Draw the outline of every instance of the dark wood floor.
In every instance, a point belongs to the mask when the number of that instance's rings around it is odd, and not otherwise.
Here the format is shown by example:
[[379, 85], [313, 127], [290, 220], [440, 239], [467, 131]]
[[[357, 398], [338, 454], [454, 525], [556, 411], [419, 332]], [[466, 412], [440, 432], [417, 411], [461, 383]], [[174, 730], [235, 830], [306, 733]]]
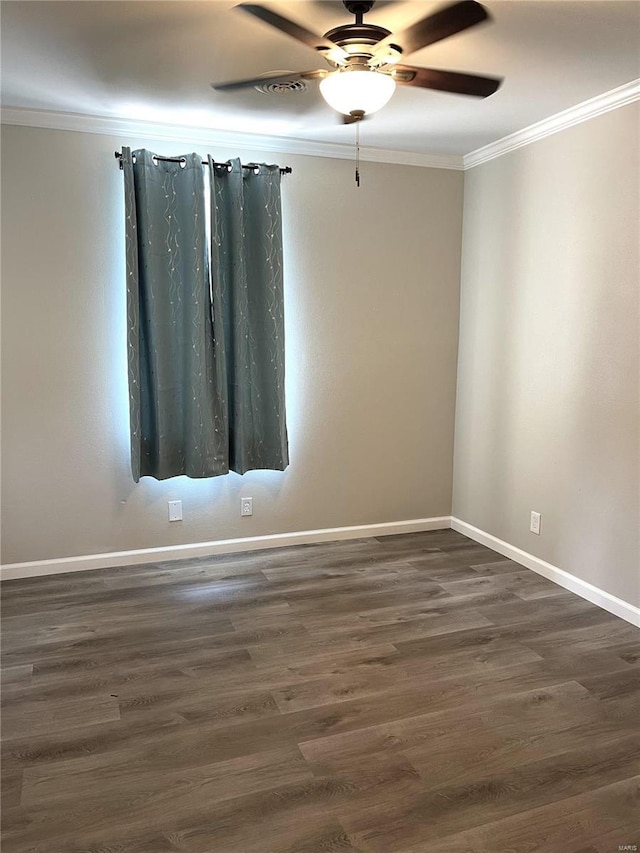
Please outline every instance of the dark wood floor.
[[619, 845], [640, 845], [640, 631], [452, 530], [302, 547], [181, 563], [116, 569], [9, 582], [3, 584], [3, 852], [12, 853], [397, 853], [617, 853]]

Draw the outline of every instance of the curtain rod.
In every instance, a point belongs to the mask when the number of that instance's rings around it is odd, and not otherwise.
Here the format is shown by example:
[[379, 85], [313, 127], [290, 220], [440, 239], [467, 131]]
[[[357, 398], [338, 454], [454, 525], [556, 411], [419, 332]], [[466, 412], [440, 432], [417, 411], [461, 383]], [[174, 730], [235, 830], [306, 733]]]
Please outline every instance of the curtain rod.
[[[156, 155], [155, 159], [168, 162], [182, 162], [185, 158], [173, 158]], [[123, 170], [122, 156], [123, 156], [121, 152], [115, 151], [115, 157], [119, 162], [119, 168]], [[255, 170], [260, 165], [255, 163], [251, 163], [249, 164], [241, 164], [243, 169], [251, 169]], [[282, 174], [292, 174], [292, 167], [287, 166], [285, 167], [281, 167], [279, 171]], [[217, 167], [227, 166], [231, 165], [228, 163], [222, 163], [214, 162], [213, 165]], [[208, 165], [208, 161], [202, 161], [202, 165]]]

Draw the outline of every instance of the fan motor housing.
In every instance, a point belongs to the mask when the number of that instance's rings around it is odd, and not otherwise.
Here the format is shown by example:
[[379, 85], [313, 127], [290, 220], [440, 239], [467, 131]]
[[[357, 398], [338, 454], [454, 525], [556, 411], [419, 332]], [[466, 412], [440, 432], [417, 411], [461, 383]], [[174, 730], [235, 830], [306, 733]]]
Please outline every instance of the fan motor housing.
[[325, 37], [344, 49], [358, 45], [373, 46], [383, 39], [390, 35], [390, 31], [383, 27], [370, 24], [358, 23], [339, 26], [332, 29], [325, 33]]
[[355, 15], [364, 15], [370, 11], [374, 4], [374, 0], [343, 0], [343, 4], [349, 13]]

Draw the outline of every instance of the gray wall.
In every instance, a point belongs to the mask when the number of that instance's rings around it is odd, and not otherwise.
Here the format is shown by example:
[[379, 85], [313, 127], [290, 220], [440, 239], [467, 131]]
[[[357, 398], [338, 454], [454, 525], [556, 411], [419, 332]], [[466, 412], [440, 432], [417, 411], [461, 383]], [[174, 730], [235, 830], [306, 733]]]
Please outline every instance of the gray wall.
[[[451, 499], [463, 175], [459, 172], [363, 163], [361, 190], [354, 189], [353, 162], [281, 155], [274, 159], [294, 165], [294, 174], [284, 179], [288, 420], [292, 463], [286, 473], [261, 472], [197, 481], [181, 478], [161, 483], [146, 478], [136, 487], [129, 472], [126, 374], [122, 178], [112, 153], [124, 143], [179, 154], [190, 146], [7, 126], [2, 129], [3, 443], [2, 560], [7, 563], [309, 529], [449, 515]], [[185, 521], [168, 525], [166, 501], [183, 499]], [[254, 517], [239, 518], [240, 495], [254, 496]], [[240, 152], [214, 149], [220, 159]], [[258, 151], [246, 151], [245, 157], [264, 159]]]
[[[453, 515], [633, 604], [640, 604], [639, 510], [639, 335], [638, 104], [613, 111], [466, 172], [453, 508]], [[530, 510], [542, 512], [541, 536], [529, 533]]]

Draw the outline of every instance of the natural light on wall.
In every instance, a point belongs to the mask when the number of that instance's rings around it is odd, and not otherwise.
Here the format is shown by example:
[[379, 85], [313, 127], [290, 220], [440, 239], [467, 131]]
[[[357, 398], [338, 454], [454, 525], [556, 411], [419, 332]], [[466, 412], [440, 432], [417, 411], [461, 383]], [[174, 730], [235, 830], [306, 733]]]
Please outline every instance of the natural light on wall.
[[[180, 134], [203, 145], [209, 138], [214, 145], [216, 133], [220, 133], [222, 143], [226, 133], [256, 133], [255, 115], [245, 116], [239, 113], [223, 116], [208, 109], [195, 110], [182, 107], [178, 105], [160, 107], [140, 102], [120, 102], [114, 112], [119, 117], [123, 117], [136, 122], [143, 121], [148, 123], [147, 131], [156, 133], [164, 127], [169, 128], [180, 127]], [[260, 132], [267, 135], [283, 135], [290, 131], [292, 123], [290, 119], [273, 118], [261, 121]], [[174, 139], [176, 131], [172, 131], [172, 137], [166, 132], [159, 135]], [[185, 134], [185, 128], [190, 131]]]

